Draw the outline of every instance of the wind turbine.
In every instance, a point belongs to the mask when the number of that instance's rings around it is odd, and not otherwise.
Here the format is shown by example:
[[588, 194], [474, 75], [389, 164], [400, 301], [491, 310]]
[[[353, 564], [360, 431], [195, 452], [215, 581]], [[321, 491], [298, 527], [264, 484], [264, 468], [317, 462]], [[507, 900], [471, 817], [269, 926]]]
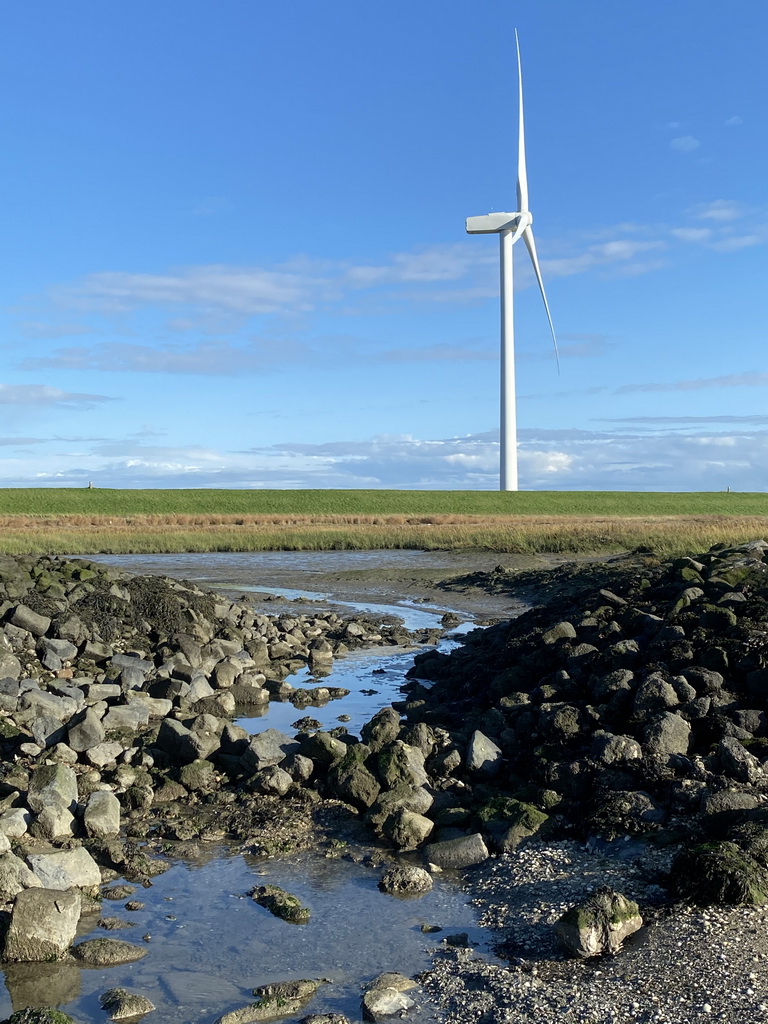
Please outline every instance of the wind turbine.
[[529, 208], [525, 150], [522, 81], [519, 42], [516, 30], [516, 40], [519, 88], [519, 125], [517, 195], [518, 211], [513, 213], [502, 212], [466, 218], [466, 232], [472, 234], [500, 234], [501, 332], [500, 389], [500, 491], [516, 491], [518, 487], [513, 305], [513, 246], [521, 237], [527, 247], [542, 297], [553, 340], [559, 373], [559, 356], [554, 328], [543, 284], [532, 228], [533, 218]]

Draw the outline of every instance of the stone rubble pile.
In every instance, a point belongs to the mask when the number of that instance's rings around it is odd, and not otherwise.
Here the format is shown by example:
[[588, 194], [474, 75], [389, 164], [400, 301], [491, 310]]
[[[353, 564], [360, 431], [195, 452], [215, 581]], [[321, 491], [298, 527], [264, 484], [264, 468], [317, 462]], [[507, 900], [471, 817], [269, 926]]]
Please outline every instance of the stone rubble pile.
[[[327, 734], [305, 734], [301, 743], [270, 729], [254, 737], [233, 723], [236, 715], [252, 715], [271, 700], [289, 700], [300, 709], [342, 696], [348, 691], [322, 686], [292, 688], [285, 677], [306, 665], [317, 678], [328, 673], [334, 658], [356, 648], [435, 641], [436, 631], [407, 632], [399, 623], [342, 617], [335, 613], [270, 616], [259, 614], [248, 600], [233, 601], [170, 578], [140, 577], [82, 560], [1, 556], [0, 561], [0, 908], [9, 921], [0, 948], [4, 961], [43, 962], [73, 956], [90, 965], [125, 963], [146, 955], [147, 948], [105, 937], [72, 946], [78, 921], [102, 883], [121, 874], [144, 879], [164, 869], [133, 842], [147, 834], [149, 816], [177, 818], [196, 808], [238, 807], [250, 827], [259, 816], [266, 834], [277, 828], [273, 803], [302, 788], [344, 743]], [[177, 822], [174, 837], [187, 839], [200, 833], [199, 821], [185, 827]], [[304, 804], [321, 799], [311, 789]]]
[[406, 714], [405, 732], [436, 739], [425, 762], [433, 804], [427, 811], [433, 839], [458, 829], [502, 853], [512, 850], [527, 836], [561, 831], [608, 838], [663, 833], [667, 841], [685, 839], [687, 848], [673, 867], [671, 883], [679, 895], [703, 902], [765, 902], [768, 892], [768, 542], [758, 541], [733, 549], [722, 548], [661, 564], [654, 559], [616, 576], [616, 587], [583, 592], [571, 600], [561, 598], [507, 623], [469, 634], [462, 648], [447, 655], [431, 650], [417, 656], [407, 699], [400, 707]]
[[[342, 695], [331, 687], [292, 688], [286, 677], [306, 664], [316, 677], [328, 671], [334, 657], [358, 646], [434, 642], [438, 631], [411, 634], [396, 625], [328, 613], [273, 617], [259, 614], [247, 600], [232, 601], [171, 578], [137, 577], [82, 560], [0, 557], [0, 909], [9, 923], [0, 951], [5, 961], [45, 961], [73, 957], [93, 967], [129, 962], [146, 954], [146, 947], [104, 937], [74, 944], [78, 920], [102, 883], [118, 876], [144, 878], [162, 870], [136, 842], [149, 833], [180, 839], [234, 835], [262, 854], [296, 848], [296, 833], [280, 831], [284, 808], [300, 808], [306, 817], [325, 800], [342, 803], [398, 852], [418, 851], [431, 871], [470, 867], [535, 837], [656, 835], [683, 844], [668, 884], [681, 896], [702, 902], [766, 902], [768, 888], [768, 542], [662, 562], [649, 558], [616, 575], [611, 585], [560, 596], [514, 620], [471, 633], [447, 656], [431, 649], [416, 657], [404, 700], [378, 712], [357, 736], [303, 719], [295, 736], [269, 728], [251, 736], [233, 720], [273, 699], [290, 700], [300, 709]], [[614, 893], [598, 926], [583, 908], [570, 923], [573, 949], [615, 948], [639, 922], [638, 908]], [[407, 988], [387, 983], [371, 990], [365, 1013], [370, 1019], [407, 1009]], [[414, 896], [430, 888], [430, 875], [412, 865], [387, 872], [383, 891]], [[253, 1003], [231, 1021], [260, 1019]], [[266, 1013], [274, 996], [258, 992], [258, 1013]], [[278, 913], [275, 892], [253, 892]]]

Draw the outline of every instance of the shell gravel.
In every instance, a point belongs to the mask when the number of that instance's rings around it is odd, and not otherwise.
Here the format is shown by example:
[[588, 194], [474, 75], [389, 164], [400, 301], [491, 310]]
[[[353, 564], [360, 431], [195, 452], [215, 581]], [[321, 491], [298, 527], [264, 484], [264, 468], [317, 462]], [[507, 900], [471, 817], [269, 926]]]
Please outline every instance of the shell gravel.
[[[610, 844], [610, 855], [569, 841], [545, 846], [531, 846], [487, 863], [468, 877], [467, 888], [479, 912], [480, 923], [493, 931], [501, 961], [494, 962], [470, 949], [446, 949], [436, 954], [432, 969], [419, 979], [438, 1009], [437, 1018], [449, 1024], [700, 1024], [761, 1024], [768, 1021], [768, 907], [696, 908], [671, 903], [657, 882], [668, 865], [670, 854], [645, 848], [639, 843]], [[601, 886], [609, 886], [638, 901], [646, 924], [616, 955], [571, 960], [559, 944], [551, 926], [565, 910]]]

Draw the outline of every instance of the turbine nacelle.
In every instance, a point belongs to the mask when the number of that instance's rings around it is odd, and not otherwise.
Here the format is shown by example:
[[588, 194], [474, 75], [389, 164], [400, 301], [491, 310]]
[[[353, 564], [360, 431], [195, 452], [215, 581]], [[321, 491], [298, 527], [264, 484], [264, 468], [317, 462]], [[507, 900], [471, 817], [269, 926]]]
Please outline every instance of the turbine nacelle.
[[532, 215], [528, 211], [511, 213], [501, 212], [466, 218], [466, 233], [478, 234], [499, 233], [505, 231], [515, 231], [519, 233], [532, 223]]

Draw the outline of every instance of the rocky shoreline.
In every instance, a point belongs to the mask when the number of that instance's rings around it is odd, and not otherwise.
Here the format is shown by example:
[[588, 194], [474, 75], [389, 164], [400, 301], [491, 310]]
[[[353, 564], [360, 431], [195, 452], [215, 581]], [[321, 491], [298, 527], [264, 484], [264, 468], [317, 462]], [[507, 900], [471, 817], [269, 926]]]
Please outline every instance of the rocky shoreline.
[[[375, 715], [358, 737], [313, 723], [310, 705], [342, 696], [326, 686], [293, 688], [286, 677], [301, 664], [320, 677], [338, 655], [360, 646], [434, 644], [441, 630], [409, 632], [397, 623], [328, 612], [265, 616], [249, 600], [229, 600], [179, 580], [130, 574], [83, 560], [12, 558], [0, 559], [0, 909], [6, 963], [75, 959], [91, 965], [128, 963], [147, 948], [107, 937], [75, 943], [77, 923], [106, 883], [121, 877], [142, 881], [161, 871], [164, 843], [229, 839], [264, 857], [296, 851], [361, 824], [392, 853], [382, 883], [387, 891], [418, 895], [439, 871], [463, 871], [507, 966], [487, 963], [453, 942], [419, 982], [447, 1021], [609, 1021], [768, 1020], [765, 946], [744, 937], [762, 931], [768, 888], [768, 543], [760, 542], [663, 563], [642, 551], [629, 560], [520, 574], [497, 570], [448, 580], [446, 588], [474, 587], [540, 601], [522, 617], [471, 633], [449, 656], [428, 650], [418, 655], [403, 700]], [[552, 925], [573, 905], [607, 886], [638, 903], [647, 925], [620, 955], [575, 962], [557, 942]], [[256, 1002], [220, 1017], [222, 1024], [299, 1016], [310, 982], [301, 991], [256, 993]], [[363, 1010], [367, 1020], [409, 1015], [413, 982], [395, 975], [376, 980]], [[295, 735], [268, 729], [251, 736], [233, 720], [274, 698], [296, 705]], [[303, 910], [288, 893], [255, 890], [252, 898], [299, 924]], [[104, 995], [112, 1020], [127, 1016], [126, 996]], [[678, 950], [699, 961], [695, 980]], [[14, 1014], [13, 1022], [55, 1019]]]

